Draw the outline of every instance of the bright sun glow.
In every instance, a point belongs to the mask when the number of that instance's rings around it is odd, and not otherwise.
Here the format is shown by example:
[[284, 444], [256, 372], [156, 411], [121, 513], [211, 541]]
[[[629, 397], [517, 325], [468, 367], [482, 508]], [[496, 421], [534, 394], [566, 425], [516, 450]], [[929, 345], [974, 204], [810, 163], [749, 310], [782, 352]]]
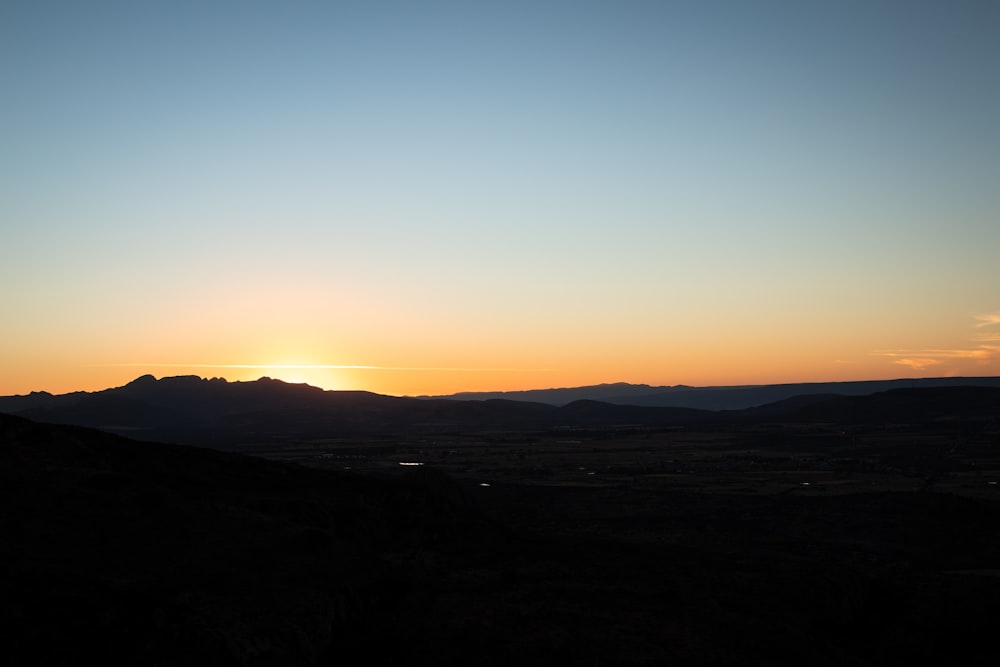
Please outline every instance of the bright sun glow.
[[276, 379], [282, 380], [285, 382], [295, 384], [313, 384], [304, 374], [298, 373], [291, 374], [281, 373]]
[[1000, 375], [1000, 163], [998, 2], [796, 3], [722, 1], [710, 3], [590, 3], [567, 20], [565, 2], [434, 3], [434, 11], [388, 11], [379, 3], [264, 3], [232, 20], [222, 3], [143, 3], [142, 11], [52, 11], [45, 2], [5, 2], [0, 41], [3, 83], [0, 219], [0, 395], [103, 390], [142, 377], [196, 376], [246, 382], [266, 376], [328, 388], [413, 396], [568, 387], [621, 382], [701, 386]]
[[306, 384], [327, 389], [333, 389], [340, 388], [341, 383], [338, 379], [337, 374], [340, 369], [335, 366], [319, 364], [313, 364], [301, 363], [281, 363], [260, 366], [260, 374], [294, 384]]

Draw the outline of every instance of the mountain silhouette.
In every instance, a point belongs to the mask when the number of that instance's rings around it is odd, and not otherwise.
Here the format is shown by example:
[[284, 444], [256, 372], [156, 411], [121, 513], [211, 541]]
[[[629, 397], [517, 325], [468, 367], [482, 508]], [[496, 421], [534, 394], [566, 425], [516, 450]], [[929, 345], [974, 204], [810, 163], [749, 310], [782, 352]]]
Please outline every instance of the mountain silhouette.
[[616, 383], [595, 385], [582, 387], [503, 392], [469, 392], [425, 398], [464, 400], [483, 400], [497, 398], [534, 401], [556, 405], [564, 405], [580, 399], [601, 401], [616, 404], [667, 407], [680, 407], [704, 410], [740, 410], [763, 405], [798, 396], [831, 394], [842, 395], [867, 395], [899, 388], [926, 388], [956, 386], [977, 386], [1000, 387], [1000, 377], [949, 377], [945, 378], [907, 379], [816, 383], [800, 383], [767, 385], [694, 387], [682, 385], [657, 387], [641, 384]]
[[[926, 387], [896, 389], [855, 396], [808, 392], [751, 408], [713, 411], [680, 407], [620, 404], [583, 398], [561, 405], [504, 399], [466, 400], [395, 397], [360, 391], [328, 391], [304, 384], [293, 384], [265, 377], [249, 383], [185, 376], [157, 379], [147, 374], [119, 388], [62, 395], [35, 393], [24, 396], [0, 397], [0, 410], [38, 421], [93, 427], [146, 440], [224, 446], [228, 443], [355, 435], [386, 435], [572, 428], [671, 427], [775, 418], [838, 422], [885, 420], [926, 423], [937, 413], [968, 417], [973, 413], [988, 416], [1000, 387], [982, 386], [952, 386], [937, 381]], [[783, 395], [801, 385], [784, 385], [773, 387], [683, 390], [715, 397], [703, 402], [719, 403], [721, 394], [729, 395], [725, 402]], [[910, 381], [869, 383], [836, 383], [820, 387], [856, 391], [912, 382]]]
[[620, 406], [590, 402], [559, 407], [547, 404], [497, 399], [479, 401], [429, 400], [381, 395], [362, 391], [327, 391], [304, 384], [293, 384], [264, 377], [254, 382], [234, 382], [190, 376], [166, 377], [158, 380], [147, 374], [121, 387], [91, 393], [81, 392], [60, 396], [36, 394], [0, 398], [0, 410], [42, 422], [74, 424], [127, 434], [147, 440], [221, 444], [228, 441], [313, 434], [376, 434], [546, 428], [565, 426], [590, 426], [640, 422], [652, 425], [688, 423], [705, 417], [705, 412], [675, 408]]

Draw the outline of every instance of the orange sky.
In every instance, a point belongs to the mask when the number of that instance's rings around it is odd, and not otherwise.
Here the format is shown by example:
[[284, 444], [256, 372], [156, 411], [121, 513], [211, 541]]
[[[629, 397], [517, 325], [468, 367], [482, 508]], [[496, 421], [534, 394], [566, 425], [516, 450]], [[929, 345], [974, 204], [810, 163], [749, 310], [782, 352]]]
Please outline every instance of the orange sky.
[[573, 386], [621, 381], [659, 385], [721, 385], [1000, 374], [1000, 327], [995, 314], [969, 320], [963, 334], [938, 346], [873, 346], [870, 338], [837, 331], [824, 340], [809, 337], [797, 346], [788, 338], [771, 338], [746, 326], [741, 337], [732, 332], [696, 338], [697, 330], [662, 339], [625, 333], [616, 338], [610, 333], [549, 341], [506, 340], [499, 333], [474, 335], [463, 343], [464, 331], [448, 338], [436, 330], [427, 335], [442, 337], [424, 340], [401, 337], [348, 342], [341, 354], [334, 355], [313, 337], [262, 333], [261, 337], [225, 338], [202, 337], [175, 330], [155, 335], [115, 336], [96, 344], [89, 340], [58, 355], [48, 355], [44, 340], [33, 356], [24, 355], [25, 343], [17, 360], [6, 350], [0, 395], [46, 390], [56, 393], [120, 386], [145, 372], [159, 377], [188, 374], [247, 381], [266, 376], [333, 389], [362, 389], [397, 395], [444, 394], [462, 391], [488, 391]]
[[541, 388], [623, 381], [656, 385], [717, 385], [1000, 374], [1000, 89], [997, 3], [656, 3], [570, 3], [542, 0], [483, 3], [271, 3], [254, 9], [224, 0], [203, 5], [156, 3], [118, 10], [72, 2], [56, 13], [37, 3], [15, 3], [0, 22], [0, 72], [0, 394], [93, 390], [124, 384], [139, 375], [197, 374], [245, 381], [265, 375], [328, 387], [407, 395]]

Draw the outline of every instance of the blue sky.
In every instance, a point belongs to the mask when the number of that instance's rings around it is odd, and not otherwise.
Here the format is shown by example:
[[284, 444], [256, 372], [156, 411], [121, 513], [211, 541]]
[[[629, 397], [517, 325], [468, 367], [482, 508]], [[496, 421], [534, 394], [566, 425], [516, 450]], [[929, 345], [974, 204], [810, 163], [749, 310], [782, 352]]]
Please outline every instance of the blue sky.
[[[140, 362], [259, 364], [275, 345], [317, 364], [505, 367], [520, 357], [555, 374], [523, 381], [567, 384], [579, 379], [698, 383], [725, 379], [723, 370], [699, 371], [712, 356], [700, 346], [711, 340], [738, 382], [772, 367], [761, 381], [832, 378], [841, 373], [888, 377], [905, 371], [997, 373], [993, 352], [974, 369], [939, 360], [922, 368], [895, 366], [878, 351], [979, 350], [977, 317], [1000, 311], [1000, 187], [1000, 5], [990, 2], [872, 2], [7, 2], [0, 11], [0, 224], [0, 277], [8, 287], [0, 304], [10, 316], [7, 363], [19, 365], [17, 387], [37, 388], [28, 367]], [[226, 341], [250, 359], [217, 358]], [[282, 343], [255, 342], [240, 322]], [[155, 350], [133, 349], [131, 341], [146, 337]], [[168, 323], [177, 333], [167, 340], [156, 334]]]

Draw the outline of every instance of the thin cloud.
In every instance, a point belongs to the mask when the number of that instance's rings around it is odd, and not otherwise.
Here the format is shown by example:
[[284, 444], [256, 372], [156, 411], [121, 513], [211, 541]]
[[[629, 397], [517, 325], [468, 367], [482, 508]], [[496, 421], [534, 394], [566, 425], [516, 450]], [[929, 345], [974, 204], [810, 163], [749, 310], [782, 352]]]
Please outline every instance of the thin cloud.
[[381, 369], [382, 367], [362, 365], [338, 365], [290, 364], [286, 365], [266, 364], [219, 364], [197, 363], [167, 363], [145, 362], [125, 362], [121, 363], [98, 364], [97, 366], [108, 367], [136, 367], [157, 368], [198, 369], [249, 369], [272, 370], [305, 369], [312, 369], [316, 370], [323, 369]]
[[992, 313], [974, 315], [973, 317], [977, 320], [976, 327], [978, 328], [990, 326], [1000, 325], [1000, 312]]
[[901, 358], [896, 360], [892, 363], [908, 367], [914, 370], [921, 371], [933, 365], [938, 365], [942, 363], [942, 361], [938, 359], [924, 358]]
[[396, 371], [474, 372], [509, 372], [546, 371], [550, 369], [496, 368], [464, 367], [405, 367], [347, 364], [217, 364], [195, 363], [156, 363], [130, 362], [106, 364], [102, 366], [127, 367], [165, 368], [192, 369], [246, 369], [269, 370], [373, 370]]
[[997, 352], [997, 348], [992, 346], [980, 346], [972, 349], [919, 349], [915, 350], [909, 349], [886, 351], [875, 351], [873, 355], [894, 358], [896, 363], [903, 363], [911, 365], [904, 360], [921, 362], [927, 365], [948, 360], [970, 359], [975, 360], [988, 360]]
[[882, 351], [877, 351], [873, 353], [880, 356], [895, 357], [903, 357], [915, 355], [938, 359], [957, 359], [982, 358], [989, 355], [991, 351], [984, 346], [973, 349], [962, 348], [956, 349], [905, 349]]
[[[950, 362], [973, 361], [981, 365], [994, 361], [1000, 354], [1000, 332], [989, 332], [970, 335], [970, 347], [881, 350], [872, 352], [871, 354], [890, 358], [894, 364], [905, 366], [914, 370], [921, 371], [933, 366], [937, 366]], [[1000, 325], [1000, 312], [973, 315], [976, 329], [992, 326]]]

